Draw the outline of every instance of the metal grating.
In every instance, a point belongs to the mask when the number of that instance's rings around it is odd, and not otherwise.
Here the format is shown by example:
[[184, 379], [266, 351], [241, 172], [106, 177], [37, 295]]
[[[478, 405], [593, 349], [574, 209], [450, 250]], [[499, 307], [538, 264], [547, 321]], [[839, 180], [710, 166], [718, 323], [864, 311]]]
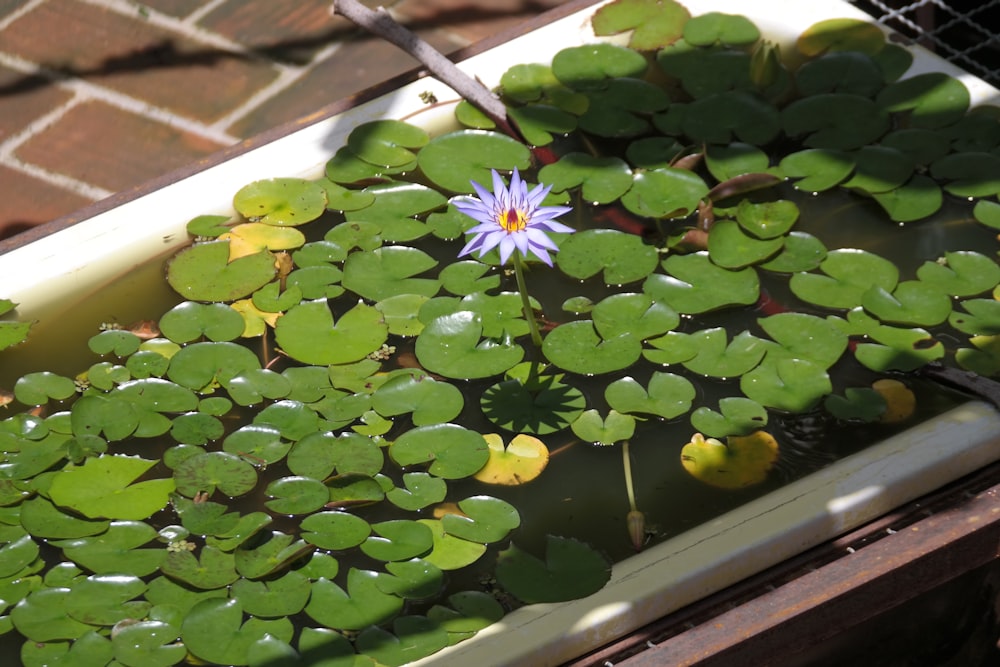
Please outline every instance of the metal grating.
[[873, 16], [879, 24], [885, 25], [965, 70], [1000, 88], [1000, 0], [848, 0], [860, 9]]

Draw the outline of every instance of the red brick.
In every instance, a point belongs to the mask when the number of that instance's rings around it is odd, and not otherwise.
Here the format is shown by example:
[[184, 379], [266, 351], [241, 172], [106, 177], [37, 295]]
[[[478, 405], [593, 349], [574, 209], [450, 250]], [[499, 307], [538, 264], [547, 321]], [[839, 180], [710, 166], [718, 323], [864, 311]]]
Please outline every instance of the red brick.
[[15, 170], [0, 165], [0, 235], [0, 239], [9, 237], [29, 228], [70, 213], [92, 203], [90, 199]]
[[21, 160], [111, 191], [121, 191], [195, 161], [223, 147], [216, 142], [119, 109], [101, 102], [94, 101], [78, 105], [66, 113], [59, 121], [21, 145], [14, 154]]
[[61, 89], [44, 77], [29, 75], [0, 66], [0, 141], [24, 129], [35, 119], [67, 101], [73, 96], [71, 92]]
[[280, 2], [248, 2], [244, 0], [231, 0], [221, 5], [199, 21], [200, 26], [225, 36], [232, 40], [266, 53], [269, 57], [293, 63], [305, 64], [310, 61], [317, 50], [344, 36], [353, 27], [343, 18], [330, 16], [330, 0], [298, 0], [294, 3]]
[[396, 14], [407, 18], [409, 27], [433, 27], [455, 33], [473, 43], [512, 27], [563, 3], [567, 0], [402, 0], [392, 8]]
[[102, 7], [69, 0], [49, 0], [13, 22], [0, 33], [0, 49], [64, 73], [82, 78], [202, 121], [217, 120], [276, 77], [278, 71], [272, 65], [207, 46], [154, 26], [137, 15], [133, 17], [124, 16]]
[[[248, 137], [286, 122], [298, 119], [311, 114], [325, 106], [419, 66], [418, 62], [393, 45], [378, 39], [366, 36], [343, 44], [327, 59], [319, 63], [299, 80], [227, 129], [231, 134]], [[421, 36], [438, 49], [447, 53], [461, 46], [442, 33], [421, 31]]]

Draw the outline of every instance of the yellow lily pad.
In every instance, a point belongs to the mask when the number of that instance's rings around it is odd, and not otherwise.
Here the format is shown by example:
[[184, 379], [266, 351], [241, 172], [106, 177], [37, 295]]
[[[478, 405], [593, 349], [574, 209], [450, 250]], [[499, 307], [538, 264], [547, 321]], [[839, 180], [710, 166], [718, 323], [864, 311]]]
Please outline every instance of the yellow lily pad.
[[262, 223], [246, 223], [233, 227], [231, 231], [221, 235], [219, 240], [229, 240], [230, 261], [265, 250], [287, 250], [301, 247], [305, 242], [305, 236], [299, 230], [289, 227], [279, 227]]
[[235, 301], [230, 306], [243, 317], [244, 325], [243, 337], [256, 337], [264, 335], [267, 326], [274, 327], [278, 319], [282, 313], [276, 312], [267, 312], [260, 309], [255, 306], [252, 299], [248, 298]]
[[765, 431], [757, 431], [746, 436], [730, 436], [726, 445], [716, 438], [706, 438], [700, 433], [695, 433], [681, 451], [681, 462], [686, 471], [698, 480], [715, 487], [730, 489], [739, 489], [763, 482], [777, 459], [779, 447], [775, 438]]
[[489, 458], [486, 464], [474, 475], [475, 479], [488, 484], [515, 485], [524, 484], [536, 478], [547, 465], [549, 458], [548, 449], [541, 440], [526, 434], [517, 435], [505, 446], [499, 434], [484, 434], [489, 450]]
[[872, 388], [884, 398], [886, 403], [886, 408], [879, 420], [883, 423], [888, 423], [892, 424], [904, 421], [913, 415], [916, 405], [916, 399], [914, 393], [903, 383], [894, 379], [884, 378], [876, 381], [872, 384]]

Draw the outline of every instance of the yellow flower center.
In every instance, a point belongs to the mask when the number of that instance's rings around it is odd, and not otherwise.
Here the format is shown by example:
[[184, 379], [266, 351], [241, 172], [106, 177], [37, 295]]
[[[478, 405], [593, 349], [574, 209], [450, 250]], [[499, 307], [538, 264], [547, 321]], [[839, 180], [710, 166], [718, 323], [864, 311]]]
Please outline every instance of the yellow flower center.
[[499, 214], [497, 222], [502, 227], [509, 233], [518, 232], [524, 230], [527, 225], [527, 218], [524, 212], [515, 208], [511, 208], [506, 211]]

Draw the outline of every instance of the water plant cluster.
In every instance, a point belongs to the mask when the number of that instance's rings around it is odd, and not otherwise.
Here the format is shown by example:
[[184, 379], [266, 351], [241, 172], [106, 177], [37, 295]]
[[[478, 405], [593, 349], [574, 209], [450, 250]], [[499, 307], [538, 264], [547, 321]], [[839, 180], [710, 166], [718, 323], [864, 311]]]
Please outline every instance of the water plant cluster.
[[[799, 37], [796, 54], [778, 54], [747, 18], [715, 13], [692, 17], [677, 3], [618, 0], [595, 13], [595, 33], [631, 33], [629, 46], [600, 43], [566, 48], [550, 62], [514, 65], [498, 89], [523, 140], [496, 130], [493, 120], [466, 102], [456, 105], [458, 129], [433, 136], [416, 124], [384, 119], [356, 127], [316, 181], [278, 177], [245, 185], [234, 194], [235, 216], [202, 215], [187, 225], [195, 241], [168, 261], [165, 276], [181, 300], [148, 328], [107, 328], [88, 341], [95, 358], [75, 378], [38, 370], [15, 381], [0, 428], [0, 632], [17, 639], [24, 665], [400, 665], [469, 637], [516, 605], [580, 598], [604, 586], [611, 566], [603, 550], [552, 527], [538, 540], [518, 532], [532, 507], [519, 506], [507, 490], [560, 476], [557, 448], [622, 445], [628, 486], [621, 515], [637, 547], [647, 538], [644, 513], [669, 513], [670, 507], [637, 508], [629, 461], [646, 447], [671, 447], [676, 469], [703, 484], [732, 491], [767, 481], [788, 437], [773, 421], [809, 415], [848, 427], [910, 418], [914, 377], [933, 363], [988, 376], [1000, 372], [1000, 271], [992, 249], [944, 238], [902, 263], [856, 245], [830, 245], [813, 224], [826, 200], [882, 217], [872, 237], [938, 225], [976, 227], [990, 240], [1000, 226], [1000, 125], [995, 108], [969, 109], [969, 94], [958, 81], [936, 73], [903, 78], [910, 56], [871, 25], [849, 20], [820, 23]], [[459, 256], [476, 224], [473, 182], [506, 188], [514, 172], [546, 187], [544, 203], [572, 233], [548, 227], [551, 257], [513, 251], [514, 267], [493, 250]], [[0, 348], [11, 347], [31, 334], [29, 323], [0, 322]], [[667, 425], [686, 436], [663, 443]], [[607, 472], [609, 487], [623, 488], [621, 475]]]

